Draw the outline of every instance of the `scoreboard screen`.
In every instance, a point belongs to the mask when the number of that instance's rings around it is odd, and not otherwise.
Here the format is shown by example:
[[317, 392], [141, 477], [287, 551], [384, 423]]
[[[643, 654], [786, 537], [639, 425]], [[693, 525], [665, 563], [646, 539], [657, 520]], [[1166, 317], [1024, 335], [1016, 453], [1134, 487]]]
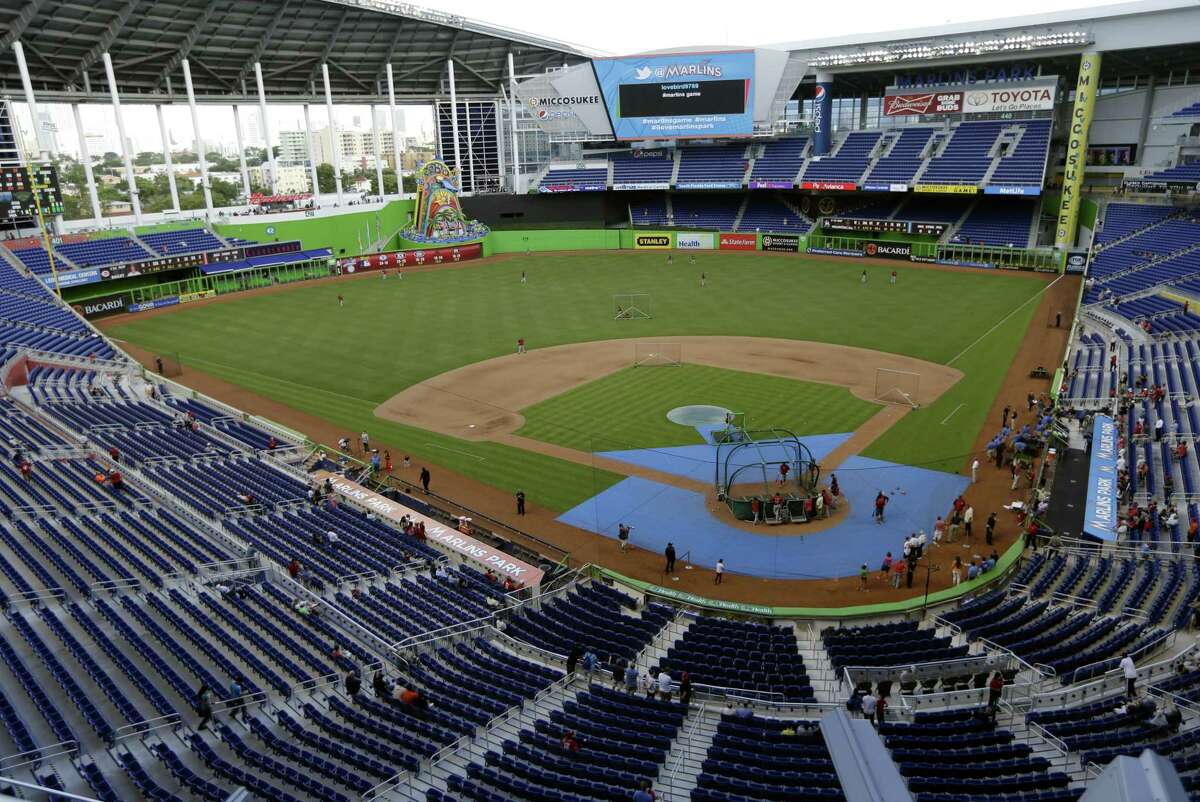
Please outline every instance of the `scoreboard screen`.
[[[0, 166], [0, 219], [12, 220], [37, 216], [37, 205], [29, 176], [29, 169], [23, 165]], [[56, 167], [49, 165], [41, 165], [32, 167], [34, 182], [39, 188], [40, 198], [43, 214], [50, 216], [63, 213], [63, 205]]]
[[611, 122], [615, 138], [620, 140], [731, 137], [751, 136], [753, 130], [755, 62], [754, 50], [712, 52], [687, 52], [593, 59], [592, 66], [597, 86]]
[[929, 223], [895, 220], [863, 218], [852, 218], [842, 217], [836, 218], [826, 217], [821, 220], [821, 226], [824, 231], [867, 232], [873, 233], [884, 232], [940, 236], [947, 230], [948, 225], [943, 223]]

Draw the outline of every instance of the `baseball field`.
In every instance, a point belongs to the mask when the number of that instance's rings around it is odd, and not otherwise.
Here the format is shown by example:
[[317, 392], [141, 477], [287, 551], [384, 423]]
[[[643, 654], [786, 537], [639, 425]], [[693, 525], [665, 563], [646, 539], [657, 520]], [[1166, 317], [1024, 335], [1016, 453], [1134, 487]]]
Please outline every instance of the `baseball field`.
[[[567, 511], [623, 477], [558, 453], [551, 446], [581, 453], [699, 443], [697, 430], [667, 421], [666, 412], [679, 405], [712, 404], [745, 413], [751, 426], [782, 426], [803, 435], [854, 431], [884, 408], [868, 391], [875, 363], [915, 365], [930, 401], [900, 417], [865, 448], [863, 456], [952, 472], [961, 470], [1033, 318], [1046, 277], [848, 260], [705, 252], [690, 266], [680, 255], [668, 266], [664, 254], [623, 251], [574, 254], [532, 254], [382, 278], [376, 273], [251, 293], [112, 321], [110, 335], [154, 352], [177, 353], [186, 370], [189, 366], [331, 423], [349, 435], [362, 431], [400, 451], [509, 492], [518, 487], [545, 509]], [[681, 367], [634, 368], [634, 348], [627, 338], [682, 343]], [[653, 299], [652, 319], [614, 320], [613, 297], [622, 293], [646, 293]], [[770, 363], [756, 361], [754, 342], [732, 338], [758, 338], [774, 347]], [[530, 353], [514, 355], [517, 338], [524, 338]], [[796, 341], [795, 356], [778, 341]]]

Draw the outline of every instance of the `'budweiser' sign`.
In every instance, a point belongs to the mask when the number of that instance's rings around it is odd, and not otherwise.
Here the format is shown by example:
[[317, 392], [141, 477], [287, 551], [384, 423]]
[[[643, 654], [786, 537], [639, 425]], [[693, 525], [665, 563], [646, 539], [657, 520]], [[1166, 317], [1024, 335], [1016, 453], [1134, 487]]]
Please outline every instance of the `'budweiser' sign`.
[[890, 94], [885, 97], [884, 110], [885, 116], [953, 114], [961, 113], [963, 109], [963, 92], [930, 92], [919, 94]]

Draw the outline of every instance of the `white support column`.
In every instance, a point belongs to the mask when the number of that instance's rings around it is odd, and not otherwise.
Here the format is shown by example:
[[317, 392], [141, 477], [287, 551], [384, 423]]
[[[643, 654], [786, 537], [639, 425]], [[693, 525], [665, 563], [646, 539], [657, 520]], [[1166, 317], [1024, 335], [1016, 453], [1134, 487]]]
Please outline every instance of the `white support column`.
[[389, 101], [389, 111], [393, 134], [393, 154], [397, 183], [397, 193], [402, 200], [405, 196], [402, 179], [403, 159], [403, 134], [399, 129], [395, 99], [395, 91], [392, 66], [389, 62], [386, 66], [386, 73]]
[[[38, 116], [38, 109], [21, 41], [15, 41], [12, 46], [17, 63], [20, 78], [24, 92], [26, 103], [30, 113], [38, 159], [44, 159], [48, 157], [48, 149], [45, 142], [46, 138]], [[23, 158], [25, 154], [21, 154]]]
[[340, 141], [335, 123], [329, 76], [328, 65], [323, 62], [321, 66], [328, 120], [328, 128], [330, 135], [337, 202], [340, 207], [343, 203], [343, 189], [341, 175]]
[[373, 103], [370, 107], [372, 127], [373, 158], [374, 158], [377, 183], [377, 188], [380, 199], [384, 198], [384, 176], [379, 129], [376, 106]]
[[306, 103], [303, 108], [306, 135], [307, 155], [310, 171], [310, 178], [312, 185], [312, 190], [314, 203], [319, 205], [319, 199], [320, 193], [315, 155], [314, 138], [311, 122], [310, 105]]
[[180, 206], [176, 180], [167, 129], [165, 123], [163, 108], [161, 104], [156, 104], [155, 108], [162, 146], [165, 171], [167, 176], [172, 203], [172, 207], [176, 212], [180, 212]]
[[265, 143], [266, 150], [270, 173], [270, 181], [271, 194], [275, 194], [277, 190], [276, 160], [273, 151], [273, 145], [265, 97], [264, 85], [260, 62], [255, 62], [254, 69], [258, 95], [261, 130]]
[[472, 194], [476, 191], [473, 146], [473, 125], [470, 101], [465, 101], [466, 111], [466, 134], [468, 165], [468, 172]]
[[463, 179], [463, 175], [460, 152], [457, 99], [454, 68], [453, 59], [448, 59], [447, 64], [450, 93], [453, 148], [455, 167], [459, 172], [460, 187]]
[[196, 105], [190, 66], [188, 59], [183, 59], [181, 64], [184, 76], [186, 94], [191, 114], [194, 134], [194, 139], [201, 176], [202, 187], [207, 215], [211, 219], [213, 212], [213, 206], [206, 159], [206, 148], [201, 133], [198, 111]]
[[140, 201], [137, 189], [132, 163], [132, 155], [130, 154], [113, 66], [110, 54], [106, 51], [102, 56], [116, 121], [120, 143], [120, 151], [123, 157], [126, 177], [129, 190], [129, 194], [136, 224], [141, 224], [142, 220]]
[[512, 189], [514, 193], [518, 194], [522, 191], [520, 185], [521, 181], [520, 172], [519, 147], [517, 133], [517, 109], [516, 82], [513, 54], [509, 51], [507, 58], [509, 76], [510, 134], [512, 154], [513, 178]]
[[102, 222], [102, 213], [96, 184], [83, 126], [79, 106], [76, 102], [71, 105], [79, 146], [80, 160], [83, 165], [88, 192], [96, 225], [99, 226]]
[[244, 148], [243, 134], [240, 119], [239, 107], [236, 103], [232, 105], [235, 133], [235, 140], [238, 151], [239, 166], [241, 174], [245, 198], [248, 203], [251, 193], [251, 188]]

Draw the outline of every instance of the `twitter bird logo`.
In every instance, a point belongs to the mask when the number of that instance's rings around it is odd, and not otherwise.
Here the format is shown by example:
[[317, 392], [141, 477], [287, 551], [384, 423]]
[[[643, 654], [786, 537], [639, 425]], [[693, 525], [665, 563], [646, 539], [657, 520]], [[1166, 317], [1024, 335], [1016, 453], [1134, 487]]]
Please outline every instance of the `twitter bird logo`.
[[653, 72], [651, 68], [647, 66], [643, 66], [636, 69], [635, 75], [638, 80], [644, 80], [650, 77]]

